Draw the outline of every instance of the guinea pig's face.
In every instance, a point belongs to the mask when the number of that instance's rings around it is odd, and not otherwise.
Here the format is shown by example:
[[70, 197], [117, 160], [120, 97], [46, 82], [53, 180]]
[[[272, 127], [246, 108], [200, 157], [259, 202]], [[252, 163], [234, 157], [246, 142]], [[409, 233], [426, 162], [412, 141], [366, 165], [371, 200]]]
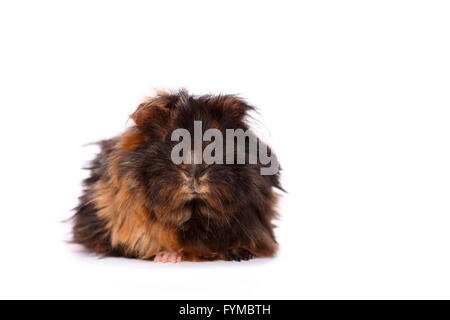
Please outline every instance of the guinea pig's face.
[[[198, 97], [189, 97], [182, 92], [177, 95], [162, 95], [140, 106], [132, 116], [145, 140], [132, 154], [134, 158], [127, 161], [134, 164], [135, 175], [142, 187], [149, 202], [149, 208], [156, 218], [168, 224], [179, 225], [191, 218], [193, 204], [200, 207], [200, 211], [212, 218], [229, 220], [239, 206], [245, 204], [251, 189], [264, 184], [264, 178], [259, 175], [258, 164], [227, 164], [225, 159], [229, 156], [235, 157], [236, 145], [231, 156], [223, 140], [222, 163], [209, 163], [196, 161], [199, 149], [203, 153], [211, 142], [200, 140], [196, 150], [194, 136], [199, 133], [203, 136], [209, 128], [226, 135], [225, 129], [248, 129], [243, 119], [250, 107], [240, 100], [232, 96], [211, 97], [207, 96]], [[174, 132], [182, 128], [192, 139], [189, 148], [184, 149], [180, 154], [185, 161], [173, 161], [173, 151], [179, 141], [173, 140]]]

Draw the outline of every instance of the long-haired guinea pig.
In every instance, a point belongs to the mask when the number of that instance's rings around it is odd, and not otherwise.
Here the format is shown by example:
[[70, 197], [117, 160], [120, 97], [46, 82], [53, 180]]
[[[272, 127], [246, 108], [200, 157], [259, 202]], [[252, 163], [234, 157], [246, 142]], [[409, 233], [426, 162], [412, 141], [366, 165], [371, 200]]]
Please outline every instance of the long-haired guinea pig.
[[[130, 117], [135, 123], [119, 136], [99, 142], [101, 150], [90, 166], [90, 175], [84, 182], [84, 191], [73, 217], [73, 241], [98, 254], [153, 260], [159, 262], [230, 260], [246, 260], [256, 257], [272, 257], [277, 250], [272, 221], [277, 215], [275, 208], [277, 200], [276, 188], [282, 190], [279, 180], [278, 168], [267, 161], [275, 159], [272, 151], [257, 138], [258, 143], [256, 149], [250, 145], [250, 141], [256, 142], [251, 134], [244, 135], [245, 147], [237, 145], [241, 141], [228, 132], [251, 132], [246, 121], [248, 111], [254, 109], [243, 100], [233, 95], [215, 95], [193, 96], [182, 90], [175, 93], [161, 92], [143, 102]], [[199, 156], [206, 154], [209, 145], [209, 153], [216, 161], [199, 161]], [[193, 138], [193, 143], [185, 144], [186, 148], [180, 148], [181, 136]]]

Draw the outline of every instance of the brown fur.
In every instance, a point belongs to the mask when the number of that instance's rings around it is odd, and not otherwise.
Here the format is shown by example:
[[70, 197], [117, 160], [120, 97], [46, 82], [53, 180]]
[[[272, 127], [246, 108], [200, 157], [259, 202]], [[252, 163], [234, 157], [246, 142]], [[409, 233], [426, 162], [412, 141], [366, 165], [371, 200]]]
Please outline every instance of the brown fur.
[[[278, 176], [262, 176], [258, 173], [262, 165], [174, 165], [169, 158], [172, 143], [169, 138], [171, 131], [177, 128], [191, 129], [193, 120], [202, 120], [207, 126], [224, 130], [228, 128], [242, 128], [246, 131], [245, 114], [253, 108], [234, 96], [189, 96], [184, 90], [176, 94], [160, 93], [141, 104], [131, 116], [136, 125], [117, 138], [100, 142], [101, 151], [92, 163], [90, 177], [84, 181], [85, 189], [75, 213], [73, 232], [74, 242], [82, 244], [91, 251], [106, 255], [117, 255], [151, 260], [160, 251], [171, 251], [180, 253], [184, 260], [199, 261], [222, 260], [237, 260], [271, 256], [276, 252], [277, 244], [274, 237], [272, 221], [276, 216], [275, 207], [277, 199], [273, 191], [273, 187], [281, 189]], [[190, 190], [191, 183], [198, 185], [199, 193], [194, 195]]]

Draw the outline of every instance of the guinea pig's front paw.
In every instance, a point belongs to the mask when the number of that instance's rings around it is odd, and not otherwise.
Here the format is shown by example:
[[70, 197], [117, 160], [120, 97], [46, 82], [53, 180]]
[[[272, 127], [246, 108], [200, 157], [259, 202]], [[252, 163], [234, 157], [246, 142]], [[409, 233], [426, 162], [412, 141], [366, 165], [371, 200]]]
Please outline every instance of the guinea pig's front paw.
[[247, 250], [245, 249], [239, 248], [241, 249], [231, 249], [226, 252], [225, 257], [227, 261], [236, 261], [249, 260], [253, 258], [253, 254]]
[[178, 263], [182, 261], [182, 256], [179, 254], [175, 252], [169, 252], [163, 251], [156, 254], [153, 260], [155, 262], [160, 262], [165, 263], [169, 262], [174, 263]]

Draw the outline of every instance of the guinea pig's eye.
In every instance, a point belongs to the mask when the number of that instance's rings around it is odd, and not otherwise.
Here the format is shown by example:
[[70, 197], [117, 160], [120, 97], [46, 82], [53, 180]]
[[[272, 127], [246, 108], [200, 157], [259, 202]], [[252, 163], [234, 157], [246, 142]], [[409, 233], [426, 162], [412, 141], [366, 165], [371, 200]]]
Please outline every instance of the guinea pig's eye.
[[208, 166], [201, 168], [197, 173], [197, 174], [199, 177], [203, 176], [206, 172], [208, 168]]
[[191, 168], [181, 167], [181, 169], [184, 175], [190, 178], [191, 176], [192, 178], [192, 173], [190, 169]]
[[209, 169], [215, 165], [213, 164], [209, 165], [207, 165], [203, 167], [198, 171], [197, 175], [200, 177], [201, 177], [206, 174]]

